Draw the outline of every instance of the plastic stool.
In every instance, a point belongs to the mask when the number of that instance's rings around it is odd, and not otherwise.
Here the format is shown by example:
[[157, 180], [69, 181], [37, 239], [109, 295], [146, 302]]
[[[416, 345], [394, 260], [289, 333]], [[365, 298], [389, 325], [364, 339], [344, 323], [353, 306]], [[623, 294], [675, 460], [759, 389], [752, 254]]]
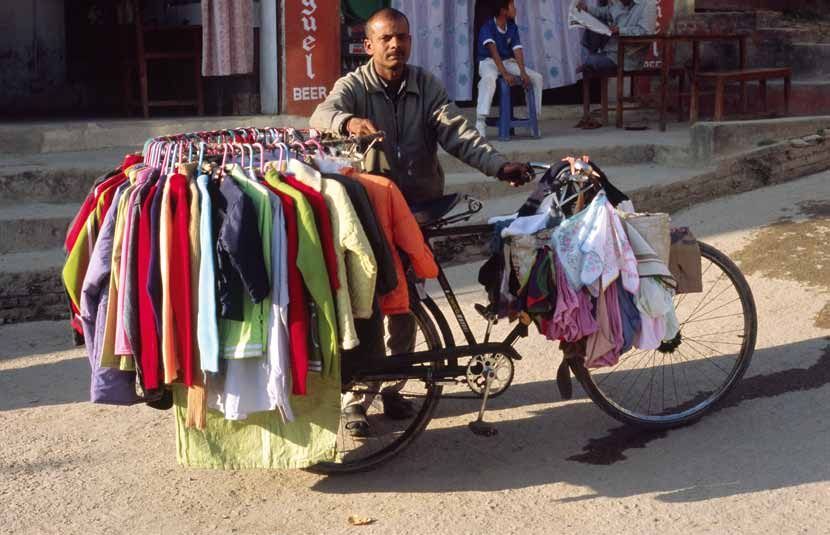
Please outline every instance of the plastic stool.
[[528, 110], [528, 118], [522, 119], [513, 117], [513, 111], [510, 86], [506, 80], [500, 75], [498, 79], [500, 97], [499, 102], [499, 118], [488, 118], [485, 123], [489, 126], [498, 126], [499, 132], [498, 140], [507, 141], [510, 139], [510, 133], [512, 128], [530, 128], [532, 137], [536, 138], [540, 137], [537, 114], [535, 107], [535, 96], [533, 86], [524, 87]]

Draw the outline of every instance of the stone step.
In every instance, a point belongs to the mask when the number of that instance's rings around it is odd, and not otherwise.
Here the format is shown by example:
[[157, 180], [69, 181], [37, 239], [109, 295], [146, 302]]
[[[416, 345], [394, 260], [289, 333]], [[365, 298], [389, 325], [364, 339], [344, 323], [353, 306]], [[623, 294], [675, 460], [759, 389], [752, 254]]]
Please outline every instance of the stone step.
[[80, 207], [78, 203], [57, 204], [43, 203], [24, 203], [6, 206], [0, 205], [0, 254], [24, 252], [60, 247], [64, 240], [67, 228]]
[[804, 41], [791, 41], [781, 37], [778, 32], [773, 33], [765, 33], [750, 52], [748, 65], [753, 68], [774, 67], [792, 67], [794, 80], [818, 80], [827, 79], [830, 75], [830, 43], [820, 43]]
[[[624, 192], [629, 192], [685, 180], [711, 171], [715, 165], [681, 166], [670, 166], [654, 163], [647, 163], [627, 165], [605, 165], [603, 161], [593, 158], [615, 186]], [[480, 200], [488, 202], [485, 204], [499, 203], [505, 198], [517, 197], [522, 199], [506, 212], [498, 212], [494, 214], [514, 212], [535, 188], [534, 184], [529, 184], [517, 189], [477, 172], [469, 173], [456, 173], [447, 175], [445, 185], [447, 193], [467, 193]]]
[[65, 256], [63, 250], [58, 248], [0, 255], [0, 324], [52, 319], [67, 319], [69, 315], [68, 301], [61, 280], [61, 272]]

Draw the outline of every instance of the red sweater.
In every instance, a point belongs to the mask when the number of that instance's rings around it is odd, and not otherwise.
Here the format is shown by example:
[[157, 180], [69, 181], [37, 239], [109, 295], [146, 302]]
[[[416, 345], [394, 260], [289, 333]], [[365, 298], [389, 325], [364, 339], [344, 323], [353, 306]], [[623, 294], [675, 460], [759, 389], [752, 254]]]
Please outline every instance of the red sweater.
[[288, 317], [289, 329], [289, 342], [291, 358], [292, 392], [296, 395], [307, 395], [306, 385], [309, 353], [308, 345], [309, 325], [309, 315], [304, 287], [301, 274], [297, 266], [298, 247], [297, 224], [295, 201], [289, 196], [277, 190], [268, 184], [263, 182], [263, 185], [278, 196], [282, 203], [287, 241], [287, 258], [289, 297]]
[[176, 173], [169, 178], [169, 194], [173, 217], [172, 240], [169, 253], [170, 297], [173, 309], [173, 318], [175, 334], [176, 354], [179, 358], [178, 367], [182, 381], [187, 386], [193, 386], [193, 355], [192, 292], [190, 272], [189, 219], [189, 194], [187, 178], [183, 175]]
[[151, 206], [158, 184], [153, 184], [150, 189], [141, 209], [139, 224], [137, 252], [137, 263], [138, 307], [141, 345], [141, 360], [144, 377], [145, 389], [157, 389], [160, 385], [160, 365], [159, 342], [156, 330], [155, 317], [153, 311], [153, 304], [147, 289], [151, 249]]

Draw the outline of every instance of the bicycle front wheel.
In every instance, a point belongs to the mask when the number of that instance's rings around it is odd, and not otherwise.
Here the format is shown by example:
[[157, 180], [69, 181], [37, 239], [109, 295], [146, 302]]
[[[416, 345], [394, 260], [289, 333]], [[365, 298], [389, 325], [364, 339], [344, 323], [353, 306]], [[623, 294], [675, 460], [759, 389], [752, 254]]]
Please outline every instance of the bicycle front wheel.
[[[442, 386], [431, 379], [408, 379], [403, 386], [396, 384], [402, 398], [414, 406], [414, 415], [404, 419], [391, 419], [384, 416], [380, 392], [384, 388], [392, 385], [369, 384], [356, 386], [349, 394], [364, 396], [369, 426], [369, 436], [361, 438], [354, 437], [346, 427], [347, 420], [342, 414], [337, 439], [337, 461], [321, 463], [311, 467], [312, 471], [328, 474], [343, 474], [369, 470], [399, 454], [424, 430], [431, 419], [441, 397]], [[410, 311], [415, 321], [416, 330], [414, 351], [438, 350], [442, 347], [439, 334], [427, 312], [419, 302], [413, 301], [410, 306]], [[438, 363], [424, 365], [438, 367]], [[393, 354], [386, 358], [394, 358]]]
[[757, 328], [756, 308], [749, 285], [737, 266], [723, 253], [704, 243], [700, 243], [702, 259], [703, 292], [675, 296], [675, 308], [681, 328], [677, 337], [656, 350], [633, 350], [621, 356], [616, 366], [590, 370], [580, 361], [570, 360], [571, 368], [593, 401], [609, 415], [622, 422], [653, 429], [667, 429], [692, 423], [714, 408], [729, 392], [746, 371], [755, 347]]

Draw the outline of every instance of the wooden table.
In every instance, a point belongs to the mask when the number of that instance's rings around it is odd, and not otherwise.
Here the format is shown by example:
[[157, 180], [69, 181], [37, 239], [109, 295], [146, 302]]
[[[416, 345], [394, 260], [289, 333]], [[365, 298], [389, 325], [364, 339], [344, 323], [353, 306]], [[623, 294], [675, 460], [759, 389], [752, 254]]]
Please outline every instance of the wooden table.
[[[668, 99], [668, 90], [670, 63], [673, 56], [673, 51], [677, 43], [692, 43], [692, 81], [698, 73], [700, 58], [700, 42], [737, 41], [739, 45], [739, 69], [743, 70], [746, 66], [747, 54], [746, 40], [748, 35], [730, 34], [679, 34], [661, 35], [625, 36], [620, 36], [618, 40], [617, 77], [617, 103], [616, 124], [617, 128], [623, 128], [623, 98], [625, 47], [632, 45], [650, 45], [656, 42], [661, 45], [660, 108], [660, 131], [666, 131], [666, 110]], [[746, 103], [747, 96], [745, 83], [741, 82], [742, 99]]]

